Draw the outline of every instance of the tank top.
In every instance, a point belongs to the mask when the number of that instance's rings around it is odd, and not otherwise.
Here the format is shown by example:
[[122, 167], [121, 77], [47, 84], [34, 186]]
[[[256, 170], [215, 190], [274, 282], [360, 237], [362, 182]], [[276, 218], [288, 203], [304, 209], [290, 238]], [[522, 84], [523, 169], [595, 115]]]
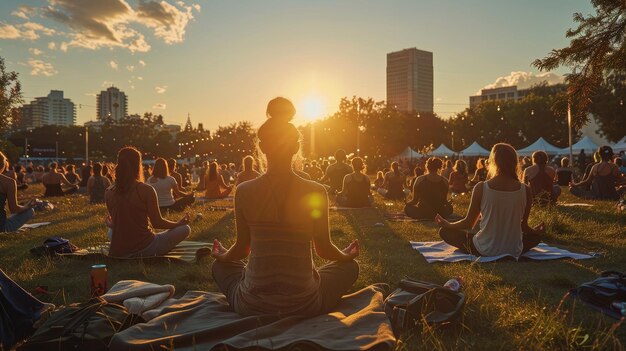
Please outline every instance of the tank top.
[[417, 195], [419, 199], [416, 207], [426, 211], [434, 217], [438, 213], [443, 216], [451, 214], [445, 207], [449, 207], [447, 201], [448, 185], [444, 178], [434, 182], [424, 178], [416, 183], [414, 187], [414, 196]]
[[396, 175], [392, 170], [388, 177], [388, 191], [386, 196], [389, 198], [404, 198], [405, 196], [404, 191], [403, 193], [404, 187], [404, 183], [405, 179], [399, 171]]
[[105, 187], [103, 179], [105, 177], [99, 176], [93, 176], [94, 178], [94, 182], [92, 188], [90, 192], [90, 202], [93, 203], [100, 203], [104, 202]]
[[[250, 255], [244, 271], [244, 276], [235, 298], [234, 308], [237, 313], [244, 315], [274, 314], [278, 313], [288, 315], [315, 315], [321, 313], [322, 301], [319, 291], [320, 277], [313, 264], [312, 255], [313, 222], [303, 213], [299, 213], [300, 206], [284, 201], [290, 194], [291, 184], [277, 184], [271, 176], [266, 175], [240, 185], [235, 200], [235, 215], [243, 217], [250, 230]], [[302, 194], [304, 200], [309, 194]]]
[[3, 193], [0, 193], [0, 232], [5, 232], [6, 230], [6, 222], [7, 216], [5, 206], [6, 206], [7, 198], [7, 194]]
[[[343, 189], [346, 193], [346, 206], [354, 208], [363, 207], [370, 207], [370, 202], [369, 197], [370, 185], [367, 176], [356, 177], [355, 175], [351, 175], [351, 180], [346, 185], [347, 189]], [[361, 181], [356, 179], [361, 178]]]
[[493, 190], [489, 187], [488, 182], [484, 182], [481, 204], [481, 212], [482, 218], [480, 224], [480, 230], [473, 238], [473, 242], [477, 250], [484, 256], [495, 256], [503, 254], [509, 254], [519, 258], [523, 249], [521, 222], [523, 218], [527, 202], [525, 185], [520, 184], [520, 189], [515, 191], [501, 191]]
[[557, 169], [556, 174], [557, 180], [557, 184], [560, 186], [568, 186], [572, 180], [572, 174], [573, 174], [572, 170], [568, 169]]
[[596, 199], [605, 200], [619, 200], [619, 195], [616, 190], [616, 181], [612, 167], [614, 166], [608, 165], [611, 169], [610, 173], [606, 175], [600, 175], [598, 171], [595, 176], [593, 180], [592, 179], [591, 190], [593, 195]]
[[553, 183], [552, 179], [548, 174], [545, 169], [538, 168], [538, 172], [533, 178], [529, 180], [529, 184], [533, 195], [533, 200], [540, 204], [546, 204], [554, 201], [553, 192], [552, 194], [553, 187]]
[[[110, 250], [110, 255], [116, 257], [131, 257], [148, 246], [154, 240], [154, 235], [149, 226], [148, 213], [146, 203], [140, 198], [138, 190], [139, 183], [136, 182], [127, 193], [120, 196], [113, 194], [110, 201], [111, 214], [113, 222], [112, 235]], [[116, 192], [114, 186], [110, 191]]]

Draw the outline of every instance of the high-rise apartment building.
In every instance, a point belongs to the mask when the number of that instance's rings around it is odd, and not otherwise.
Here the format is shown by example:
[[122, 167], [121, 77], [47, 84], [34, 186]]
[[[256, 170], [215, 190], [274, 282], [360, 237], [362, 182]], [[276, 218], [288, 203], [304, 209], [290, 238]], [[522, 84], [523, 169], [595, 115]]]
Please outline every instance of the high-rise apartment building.
[[126, 94], [115, 87], [109, 87], [106, 91], [102, 91], [97, 96], [97, 120], [103, 120], [109, 117], [116, 121], [128, 116], [128, 106]]
[[70, 126], [76, 124], [76, 113], [75, 104], [69, 99], [64, 97], [63, 91], [57, 90], [51, 90], [49, 94], [45, 97], [38, 97], [29, 103], [22, 106], [21, 113], [20, 128], [35, 128], [47, 125]]
[[433, 112], [434, 99], [433, 98], [433, 89], [434, 84], [433, 77], [433, 53], [412, 48], [386, 54], [387, 55], [387, 105], [402, 111], [415, 112]]
[[517, 101], [528, 95], [531, 89], [520, 89], [518, 90], [517, 86], [505, 86], [507, 87], [502, 87], [486, 89], [482, 89], [480, 95], [470, 96], [469, 99], [470, 107], [474, 107], [484, 101], [505, 101], [510, 100]]

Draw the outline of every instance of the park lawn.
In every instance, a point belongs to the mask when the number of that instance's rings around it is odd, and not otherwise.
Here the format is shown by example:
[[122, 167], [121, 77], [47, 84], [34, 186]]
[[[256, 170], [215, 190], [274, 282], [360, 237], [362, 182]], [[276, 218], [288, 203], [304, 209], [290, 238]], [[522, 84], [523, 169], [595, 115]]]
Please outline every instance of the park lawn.
[[[530, 349], [624, 349], [626, 344], [626, 323], [619, 325], [580, 304], [563, 298], [568, 290], [593, 279], [604, 270], [626, 270], [626, 214], [616, 212], [613, 202], [593, 202], [593, 208], [561, 207], [541, 209], [533, 208], [531, 215], [531, 226], [543, 221], [547, 224], [546, 243], [578, 252], [600, 252], [602, 257], [583, 261], [562, 260], [545, 262], [511, 261], [477, 264], [465, 262], [450, 264], [427, 264], [423, 257], [409, 246], [409, 241], [430, 241], [438, 239], [436, 226], [432, 223], [408, 223], [386, 222], [382, 213], [401, 211], [403, 205], [376, 197], [376, 208], [330, 212], [331, 236], [340, 249], [356, 238], [361, 244], [360, 264], [361, 272], [353, 291], [374, 283], [386, 283], [393, 289], [404, 276], [441, 284], [452, 277], [462, 277], [467, 303], [462, 321], [455, 327], [440, 329], [424, 327], [409, 335], [404, 335], [398, 345], [399, 350]], [[0, 268], [30, 292], [38, 286], [47, 286], [52, 294], [40, 298], [58, 304], [85, 301], [89, 296], [89, 273], [91, 263], [107, 263], [110, 285], [121, 279], [134, 279], [161, 284], [174, 284], [178, 297], [188, 290], [218, 291], [210, 272], [211, 259], [195, 264], [168, 262], [154, 262], [81, 259], [52, 259], [35, 257], [29, 253], [29, 249], [42, 243], [46, 237], [57, 235], [67, 238], [81, 248], [106, 241], [105, 205], [90, 205], [85, 197], [74, 196], [49, 200], [57, 207], [46, 213], [38, 213], [32, 222], [52, 221], [52, 225], [18, 233], [0, 234]], [[198, 212], [204, 215], [192, 223], [191, 240], [211, 242], [216, 237], [228, 246], [235, 242], [233, 211], [209, 211], [209, 203], [196, 203], [187, 211], [194, 217]], [[468, 194], [454, 198], [456, 213], [463, 213], [469, 201]], [[25, 197], [42, 194], [42, 187], [34, 186], [21, 195]], [[567, 194], [561, 200], [567, 202], [581, 202]], [[177, 221], [182, 214], [173, 213], [169, 218]]]

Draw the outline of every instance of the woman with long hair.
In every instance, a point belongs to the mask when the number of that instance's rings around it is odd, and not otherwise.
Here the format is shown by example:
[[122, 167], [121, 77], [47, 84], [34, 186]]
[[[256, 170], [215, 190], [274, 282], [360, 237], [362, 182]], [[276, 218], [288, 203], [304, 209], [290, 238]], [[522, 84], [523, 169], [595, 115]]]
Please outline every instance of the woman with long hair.
[[476, 169], [474, 175], [471, 180], [471, 184], [475, 184], [479, 182], [480, 181], [485, 181], [487, 177], [487, 173], [488, 173], [486, 166], [486, 160], [483, 158], [479, 158], [476, 163]]
[[[52, 197], [63, 196], [76, 193], [79, 187], [77, 183], [73, 183], [68, 180], [63, 173], [58, 172], [58, 165], [55, 161], [49, 164], [49, 172], [45, 174], [42, 178], [42, 182], [45, 188], [44, 197]], [[63, 189], [63, 185], [67, 187], [66, 189]]]
[[600, 146], [597, 152], [600, 161], [592, 165], [588, 175], [580, 182], [571, 184], [570, 191], [575, 196], [587, 199], [604, 200], [618, 200], [625, 191], [623, 187], [618, 190], [618, 186], [626, 184], [626, 178], [620, 174], [618, 166], [612, 162], [614, 154], [613, 149], [609, 146]]
[[102, 171], [103, 167], [101, 163], [96, 162], [90, 167], [93, 173], [89, 179], [88, 178], [86, 189], [90, 199], [90, 203], [103, 203], [105, 198], [105, 193], [106, 189], [110, 187], [111, 183], [109, 179], [103, 176]]
[[[115, 183], [106, 191], [105, 198], [106, 204], [109, 215], [106, 220], [106, 224], [111, 228], [112, 236], [111, 240], [110, 255], [116, 257], [145, 257], [165, 255], [190, 234], [189, 215], [187, 214], [177, 222], [170, 221], [162, 217], [158, 203], [157, 194], [153, 187], [143, 183], [143, 174], [141, 153], [135, 147], [124, 147], [118, 153], [117, 166], [115, 170]], [[166, 229], [159, 233], [154, 233], [153, 228]]]
[[469, 191], [466, 185], [468, 182], [468, 174], [467, 165], [465, 161], [461, 160], [457, 160], [455, 163], [453, 172], [450, 175], [448, 184], [451, 192], [458, 194], [462, 194]]
[[205, 176], [205, 197], [209, 199], [218, 199], [227, 197], [233, 189], [233, 187], [226, 184], [223, 177], [219, 171], [219, 166], [217, 162], [211, 162], [208, 166], [208, 170]]
[[[345, 250], [340, 250], [331, 242], [328, 219], [328, 196], [323, 185], [303, 179], [295, 174], [292, 165], [292, 159], [300, 147], [300, 133], [290, 121], [296, 113], [293, 104], [285, 98], [276, 98], [269, 102], [267, 110], [268, 120], [258, 129], [259, 149], [267, 157], [267, 172], [258, 178], [239, 184], [235, 197], [236, 242], [230, 249], [225, 249], [218, 240], [214, 241], [212, 255], [216, 260], [212, 267], [214, 280], [235, 311], [242, 315], [276, 314], [287, 315], [318, 315], [332, 310], [344, 293], [352, 286], [358, 275], [358, 265], [353, 259], [359, 255], [359, 243], [355, 240]], [[333, 261], [317, 270], [312, 259], [312, 246], [320, 258]], [[247, 266], [242, 260], [248, 257]]]
[[195, 201], [194, 194], [193, 192], [187, 193], [182, 190], [174, 177], [170, 176], [168, 164], [166, 160], [162, 158], [156, 158], [152, 174], [148, 179], [146, 183], [154, 188], [157, 194], [160, 210], [172, 209], [170, 210], [180, 211], [184, 209]]
[[370, 180], [368, 176], [363, 173], [365, 166], [363, 160], [359, 157], [355, 157], [351, 161], [353, 172], [344, 177], [342, 191], [337, 194], [337, 202], [339, 206], [354, 208], [371, 207], [373, 200], [370, 193]]
[[554, 184], [556, 173], [554, 169], [547, 165], [548, 155], [543, 151], [537, 151], [532, 154], [532, 165], [523, 170], [523, 182], [530, 186], [533, 196], [533, 200], [536, 204], [540, 205], [555, 204], [561, 192], [560, 186]]
[[[25, 223], [33, 217], [34, 213], [33, 207], [36, 203], [35, 199], [30, 200], [26, 205], [19, 205], [17, 197], [17, 184], [16, 180], [3, 174], [8, 164], [7, 157], [0, 151], [0, 232], [14, 232], [21, 228]], [[12, 216], [7, 217], [6, 208], [7, 204]]]
[[[473, 190], [470, 205], [465, 217], [459, 221], [450, 223], [438, 214], [435, 219], [441, 228], [439, 232], [440, 237], [448, 244], [456, 247], [464, 252], [479, 256], [493, 256], [508, 254], [517, 257], [539, 244], [541, 237], [545, 230], [543, 223], [533, 229], [527, 224], [533, 201], [531, 189], [519, 180], [520, 169], [517, 154], [514, 148], [508, 144], [500, 143], [493, 146], [488, 163], [489, 171], [487, 181], [477, 183]], [[469, 232], [482, 215], [479, 232], [475, 234]]]
[[243, 166], [243, 170], [237, 175], [236, 186], [243, 182], [250, 180], [255, 179], [260, 176], [260, 173], [255, 170], [254, 167], [255, 161], [253, 157], [248, 155], [243, 158], [242, 162]]
[[398, 200], [399, 199], [404, 199], [406, 196], [404, 190], [406, 186], [406, 175], [401, 172], [399, 168], [399, 163], [395, 160], [391, 165], [391, 170], [385, 174], [384, 178], [384, 182], [379, 193], [388, 199]]
[[447, 198], [448, 192], [448, 180], [438, 174], [443, 165], [441, 159], [434, 157], [430, 157], [426, 163], [426, 174], [417, 177], [413, 183], [412, 198], [405, 206], [404, 211], [407, 216], [412, 218], [426, 220], [433, 220], [437, 214], [445, 218], [449, 217], [452, 213], [453, 209]]
[[445, 168], [442, 170], [441, 175], [441, 176], [448, 180], [450, 176], [454, 169], [452, 160], [449, 160], [449, 159], [445, 161]]

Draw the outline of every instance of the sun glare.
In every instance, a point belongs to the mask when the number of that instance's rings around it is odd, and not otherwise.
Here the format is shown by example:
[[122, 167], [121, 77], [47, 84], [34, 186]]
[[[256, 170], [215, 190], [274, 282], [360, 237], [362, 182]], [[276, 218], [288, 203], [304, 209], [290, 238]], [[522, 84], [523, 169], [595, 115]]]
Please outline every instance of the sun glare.
[[324, 117], [325, 109], [324, 103], [320, 97], [314, 95], [310, 95], [302, 100], [298, 109], [300, 115], [304, 120], [308, 121], [312, 121], [320, 119]]

